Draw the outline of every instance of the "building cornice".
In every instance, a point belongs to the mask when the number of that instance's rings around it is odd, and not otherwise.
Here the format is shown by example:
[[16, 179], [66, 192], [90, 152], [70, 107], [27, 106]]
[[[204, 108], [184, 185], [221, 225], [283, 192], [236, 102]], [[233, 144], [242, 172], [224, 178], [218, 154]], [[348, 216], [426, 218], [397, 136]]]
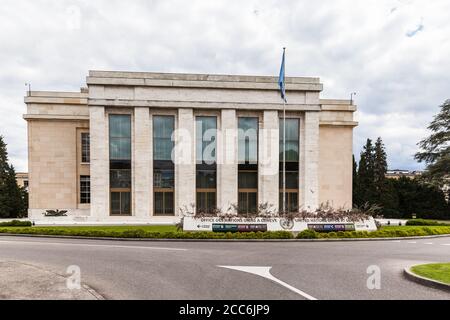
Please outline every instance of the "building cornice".
[[45, 114], [24, 114], [22, 118], [28, 121], [33, 120], [60, 120], [65, 121], [63, 120], [70, 121], [89, 121], [89, 115], [65, 115]]
[[352, 121], [320, 121], [319, 125], [322, 126], [341, 126], [352, 127], [356, 127], [360, 124], [358, 122]]
[[[221, 75], [199, 74], [163, 73], [133, 72], [102, 71], [90, 71], [86, 81], [88, 85], [130, 86], [155, 87], [200, 88], [238, 89], [253, 90], [278, 90], [278, 78], [274, 77], [262, 76]], [[289, 77], [286, 80], [286, 90], [291, 91], [314, 91], [319, 92], [324, 90], [319, 78]]]

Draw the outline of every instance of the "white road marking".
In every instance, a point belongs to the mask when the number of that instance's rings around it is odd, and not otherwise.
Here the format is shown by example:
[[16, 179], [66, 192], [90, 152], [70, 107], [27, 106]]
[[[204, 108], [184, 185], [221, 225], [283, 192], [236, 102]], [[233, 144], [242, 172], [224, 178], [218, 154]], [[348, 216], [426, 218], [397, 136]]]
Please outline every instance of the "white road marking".
[[112, 245], [93, 244], [73, 243], [64, 243], [46, 242], [32, 241], [34, 242], [28, 241], [14, 241], [0, 240], [0, 243], [8, 243], [20, 245], [26, 244], [37, 245], [43, 245], [41, 244], [48, 245], [72, 246], [93, 247], [118, 248], [144, 249], [155, 250], [162, 250], [183, 251], [187, 251], [187, 249], [178, 248], [158, 247], [135, 246]]
[[450, 244], [442, 244], [440, 245], [446, 246], [450, 246]]
[[240, 271], [252, 274], [257, 275], [270, 280], [279, 284], [300, 295], [309, 300], [317, 300], [317, 299], [306, 293], [280, 280], [274, 277], [270, 272], [270, 271], [272, 267], [258, 267], [238, 266], [219, 266], [217, 267]]
[[416, 244], [418, 242], [414, 241], [410, 241], [412, 242], [408, 242], [408, 244]]
[[433, 245], [433, 243], [424, 243], [424, 245]]

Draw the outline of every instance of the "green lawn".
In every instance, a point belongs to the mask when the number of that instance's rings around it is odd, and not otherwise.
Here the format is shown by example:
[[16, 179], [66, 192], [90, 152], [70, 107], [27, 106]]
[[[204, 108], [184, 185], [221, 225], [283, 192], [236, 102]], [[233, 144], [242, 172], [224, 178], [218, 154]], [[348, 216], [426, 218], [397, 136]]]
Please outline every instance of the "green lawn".
[[444, 263], [442, 264], [432, 264], [416, 266], [411, 268], [411, 271], [416, 274], [423, 277], [442, 282], [450, 285], [450, 263]]

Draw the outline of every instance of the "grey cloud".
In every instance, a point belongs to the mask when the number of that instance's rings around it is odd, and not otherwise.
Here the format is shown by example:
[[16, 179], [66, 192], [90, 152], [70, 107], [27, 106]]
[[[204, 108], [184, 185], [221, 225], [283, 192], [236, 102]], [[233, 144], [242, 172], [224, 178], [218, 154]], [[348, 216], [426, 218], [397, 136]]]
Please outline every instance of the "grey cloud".
[[[360, 110], [360, 126], [355, 131], [354, 152], [358, 155], [365, 138], [382, 136], [387, 146], [391, 167], [420, 168], [412, 158], [418, 140], [427, 133], [425, 128], [440, 104], [447, 98], [450, 75], [448, 35], [450, 30], [445, 12], [450, 12], [450, 3], [445, 0], [436, 0], [430, 3], [385, 0], [375, 1], [325, 0], [319, 2], [286, 0], [248, 1], [202, 1], [136, 0], [132, 1], [104, 0], [92, 1], [82, 0], [50, 1], [4, 0], [0, 12], [0, 130], [9, 145], [11, 159], [19, 170], [26, 170], [26, 123], [21, 117], [25, 110], [23, 102], [25, 83], [29, 81], [35, 90], [77, 90], [83, 85], [88, 69], [277, 75], [283, 46], [287, 46], [287, 76], [321, 76], [325, 89], [322, 96], [332, 98], [349, 98], [350, 92], [357, 91], [356, 101]], [[419, 37], [405, 37], [405, 32], [422, 17], [427, 20], [427, 30]], [[398, 7], [394, 14], [388, 14], [393, 7]]]

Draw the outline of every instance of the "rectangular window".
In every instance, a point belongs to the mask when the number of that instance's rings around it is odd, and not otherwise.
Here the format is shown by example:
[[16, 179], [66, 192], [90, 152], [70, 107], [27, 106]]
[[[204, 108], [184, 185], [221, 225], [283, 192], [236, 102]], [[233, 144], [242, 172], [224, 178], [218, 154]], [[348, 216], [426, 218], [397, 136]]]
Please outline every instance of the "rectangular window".
[[[285, 145], [286, 151], [286, 162], [299, 162], [299, 120], [295, 119], [287, 118], [286, 121], [286, 141]], [[283, 119], [280, 119], [280, 129], [279, 133], [280, 145], [280, 162], [283, 161]]]
[[[298, 198], [299, 196], [299, 119], [293, 118], [286, 118], [286, 137], [285, 144], [283, 144], [283, 128], [284, 120], [280, 119], [280, 149], [279, 180], [280, 196], [279, 208], [281, 212], [285, 211], [290, 212], [297, 212], [299, 208]], [[283, 208], [283, 172], [284, 168], [283, 163], [283, 155], [284, 145], [285, 147], [285, 155], [286, 159], [285, 172], [285, 208]]]
[[174, 131], [175, 124], [175, 120], [174, 116], [153, 116], [153, 153], [154, 157], [153, 166], [154, 205], [154, 215], [175, 215], [174, 202], [174, 176], [175, 178], [174, 164], [172, 160], [172, 152], [174, 147], [174, 143], [172, 140], [172, 135]]
[[216, 148], [217, 126], [217, 117], [206, 117], [202, 116], [196, 118], [196, 156], [197, 164], [216, 164]]
[[240, 164], [250, 163], [251, 164], [256, 164], [258, 160], [258, 118], [248, 117], [240, 117], [238, 120], [238, 160]]
[[200, 213], [213, 213], [217, 206], [216, 199], [217, 181], [216, 148], [217, 126], [217, 117], [208, 117], [200, 116], [196, 118], [196, 195], [196, 210]]
[[238, 120], [238, 182], [238, 214], [245, 214], [256, 213], [258, 208], [258, 127], [259, 119], [255, 117], [240, 117]]
[[85, 204], [89, 204], [90, 202], [90, 176], [80, 176], [80, 203]]
[[81, 153], [82, 157], [81, 162], [84, 163], [90, 163], [90, 134], [86, 132], [82, 132], [84, 133], [81, 133]]
[[110, 115], [109, 120], [109, 142], [110, 160], [131, 160], [131, 115]]
[[132, 184], [131, 161], [131, 115], [115, 114], [111, 114], [109, 117], [109, 145], [110, 167], [110, 211], [111, 215], [131, 215], [131, 188]]

